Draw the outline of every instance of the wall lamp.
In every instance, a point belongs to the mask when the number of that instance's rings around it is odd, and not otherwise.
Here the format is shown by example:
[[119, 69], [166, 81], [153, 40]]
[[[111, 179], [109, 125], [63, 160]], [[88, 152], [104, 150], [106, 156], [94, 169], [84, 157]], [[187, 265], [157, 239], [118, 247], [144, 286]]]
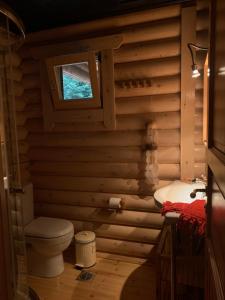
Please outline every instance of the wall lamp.
[[187, 45], [189, 50], [190, 50], [192, 61], [192, 78], [196, 78], [200, 76], [200, 73], [198, 69], [198, 65], [195, 62], [194, 58], [193, 49], [197, 50], [208, 51], [208, 48], [199, 46], [195, 44], [191, 43], [188, 43]]

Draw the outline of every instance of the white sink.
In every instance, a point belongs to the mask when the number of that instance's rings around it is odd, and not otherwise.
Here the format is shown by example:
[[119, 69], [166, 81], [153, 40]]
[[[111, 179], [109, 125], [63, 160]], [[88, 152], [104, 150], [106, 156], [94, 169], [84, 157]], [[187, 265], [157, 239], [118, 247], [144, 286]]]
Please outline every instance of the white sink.
[[190, 203], [197, 199], [206, 199], [206, 196], [204, 192], [198, 192], [197, 191], [195, 199], [190, 197], [190, 193], [195, 189], [203, 189], [205, 188], [205, 184], [201, 182], [193, 183], [188, 183], [177, 180], [166, 186], [159, 189], [154, 193], [154, 197], [156, 201], [156, 203], [160, 206], [162, 206], [163, 202], [168, 201], [173, 202], [171, 203], [179, 202], [186, 203]]

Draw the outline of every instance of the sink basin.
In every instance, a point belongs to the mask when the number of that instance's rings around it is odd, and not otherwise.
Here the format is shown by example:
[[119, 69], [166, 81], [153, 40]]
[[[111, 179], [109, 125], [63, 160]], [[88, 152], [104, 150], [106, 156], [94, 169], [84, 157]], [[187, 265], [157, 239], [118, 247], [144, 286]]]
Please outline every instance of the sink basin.
[[197, 199], [205, 199], [206, 197], [205, 193], [203, 192], [199, 192], [197, 193], [195, 198], [190, 198], [190, 193], [195, 189], [201, 189], [205, 188], [205, 184], [201, 182], [193, 183], [188, 183], [177, 180], [170, 184], [157, 190], [154, 194], [154, 196], [156, 203], [157, 204], [161, 207], [164, 201], [169, 201], [173, 203], [178, 202], [186, 203], [190, 203]]

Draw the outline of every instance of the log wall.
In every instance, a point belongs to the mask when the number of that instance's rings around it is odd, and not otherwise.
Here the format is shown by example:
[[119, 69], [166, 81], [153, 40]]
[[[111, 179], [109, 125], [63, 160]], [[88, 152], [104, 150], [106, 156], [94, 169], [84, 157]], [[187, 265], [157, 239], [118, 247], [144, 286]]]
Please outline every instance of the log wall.
[[[154, 189], [180, 177], [180, 61], [181, 7], [176, 5], [121, 17], [115, 17], [77, 26], [72, 26], [58, 31], [58, 39], [98, 36], [109, 33], [123, 33], [124, 43], [120, 49], [114, 51], [116, 104], [116, 113], [117, 127], [115, 131], [107, 131], [101, 123], [57, 123], [52, 132], [44, 132], [41, 99], [39, 61], [33, 59], [29, 51], [29, 46], [41, 41], [54, 39], [54, 32], [39, 33], [28, 36], [28, 41], [21, 54], [23, 61], [21, 67], [23, 74], [23, 87], [17, 101], [18, 117], [18, 124], [21, 128], [20, 152], [26, 163], [29, 156], [29, 170], [34, 187], [35, 207], [35, 215], [41, 215], [66, 218], [72, 220], [76, 231], [87, 229], [95, 230], [97, 237], [97, 248], [101, 251], [144, 257], [148, 257], [158, 239], [163, 220], [156, 207], [152, 196]], [[196, 96], [196, 128], [194, 136], [195, 142], [195, 175], [199, 176], [204, 170], [204, 149], [201, 142], [202, 124], [202, 100], [200, 91]], [[122, 210], [118, 213], [107, 211], [108, 201], [111, 196], [122, 198], [123, 203]], [[156, 150], [149, 149], [149, 143], [155, 143]]]
[[[204, 47], [209, 48], [209, 15], [209, 11], [210, 1], [208, 0], [198, 0], [197, 3], [196, 8], [197, 12], [196, 33], [196, 44], [201, 46]], [[204, 77], [203, 75], [204, 69], [204, 65], [207, 53], [206, 51], [197, 51], [196, 54], [196, 61], [198, 65], [201, 75], [198, 79], [197, 78], [198, 83], [196, 87], [196, 93], [199, 94], [200, 99], [198, 100], [202, 103], [203, 103], [203, 81]], [[195, 110], [196, 114], [201, 115], [200, 122], [200, 124], [203, 124], [203, 104], [200, 109], [196, 104]], [[205, 171], [202, 175], [207, 175], [206, 167], [207, 167], [205, 163], [205, 165]], [[198, 128], [197, 119], [195, 123], [196, 128]], [[203, 141], [203, 134], [200, 141], [199, 142]], [[206, 153], [205, 156], [206, 158]]]
[[[24, 90], [22, 82], [23, 74], [21, 67], [22, 60], [21, 56], [17, 53], [12, 51], [11, 53], [6, 55], [4, 61], [1, 61], [1, 63], [6, 65], [6, 76], [9, 81], [8, 83], [10, 87], [13, 87], [13, 92], [12, 89], [9, 90], [10, 96], [13, 96], [11, 100], [15, 97], [15, 113], [17, 134], [18, 146], [19, 157], [20, 163], [20, 171], [21, 181], [23, 185], [30, 181], [29, 159], [28, 154], [28, 146], [27, 139], [28, 131], [26, 127], [26, 116], [24, 111], [26, 104], [23, 97]], [[4, 140], [4, 135], [2, 136], [3, 140]]]

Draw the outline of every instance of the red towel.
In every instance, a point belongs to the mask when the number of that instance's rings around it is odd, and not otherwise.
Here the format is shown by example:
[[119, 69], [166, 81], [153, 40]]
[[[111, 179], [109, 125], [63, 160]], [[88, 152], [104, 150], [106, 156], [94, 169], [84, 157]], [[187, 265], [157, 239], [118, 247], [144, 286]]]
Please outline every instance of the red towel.
[[164, 215], [168, 212], [176, 212], [180, 213], [179, 221], [178, 222], [178, 226], [179, 228], [183, 228], [186, 226], [190, 227], [199, 235], [204, 235], [205, 231], [206, 220], [205, 205], [205, 200], [196, 200], [189, 204], [185, 203], [172, 203], [168, 201], [167, 201], [163, 203], [162, 214]]
[[166, 201], [163, 203], [163, 207], [161, 211], [162, 215], [164, 215], [168, 212], [176, 212], [181, 213], [188, 204], [184, 203], [173, 203], [169, 201]]

